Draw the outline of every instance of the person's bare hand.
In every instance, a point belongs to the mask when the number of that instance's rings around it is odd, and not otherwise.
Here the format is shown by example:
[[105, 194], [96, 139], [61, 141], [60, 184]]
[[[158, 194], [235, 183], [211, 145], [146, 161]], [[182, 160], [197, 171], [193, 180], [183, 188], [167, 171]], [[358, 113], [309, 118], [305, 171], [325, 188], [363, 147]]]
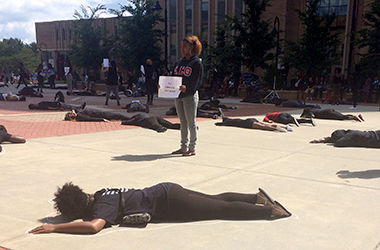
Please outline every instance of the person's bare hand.
[[50, 233], [54, 232], [55, 226], [56, 225], [50, 224], [44, 224], [42, 225], [37, 227], [29, 231], [29, 233], [35, 234]]
[[109, 120], [105, 119], [103, 119], [105, 123], [106, 122], [111, 122]]
[[186, 90], [186, 85], [181, 85], [179, 88], [181, 92], [185, 92]]

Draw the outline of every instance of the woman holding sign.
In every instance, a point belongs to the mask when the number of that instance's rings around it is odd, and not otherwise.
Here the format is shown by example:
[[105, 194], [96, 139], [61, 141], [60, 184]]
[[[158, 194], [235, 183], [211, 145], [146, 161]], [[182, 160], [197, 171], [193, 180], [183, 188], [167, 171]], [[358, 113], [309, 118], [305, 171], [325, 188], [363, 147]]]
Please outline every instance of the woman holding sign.
[[[181, 50], [184, 57], [178, 62], [177, 62], [173, 71], [173, 76], [182, 76], [182, 84], [180, 87], [180, 92], [179, 97], [175, 100], [175, 104], [178, 116], [180, 120], [181, 128], [181, 148], [171, 153], [173, 154], [181, 154], [184, 156], [191, 156], [195, 155], [195, 148], [197, 137], [197, 133], [196, 116], [199, 99], [198, 90], [201, 84], [203, 72], [203, 66], [201, 60], [198, 56], [201, 54], [202, 46], [197, 36], [188, 36], [182, 41]], [[190, 141], [188, 136], [190, 133]]]

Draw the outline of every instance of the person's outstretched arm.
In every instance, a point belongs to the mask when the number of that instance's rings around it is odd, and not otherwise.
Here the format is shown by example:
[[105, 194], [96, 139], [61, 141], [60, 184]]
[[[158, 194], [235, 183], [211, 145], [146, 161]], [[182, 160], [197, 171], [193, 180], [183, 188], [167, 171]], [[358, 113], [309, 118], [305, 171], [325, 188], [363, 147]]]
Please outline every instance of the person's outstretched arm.
[[332, 141], [331, 142], [331, 137], [326, 137], [322, 139], [316, 139], [309, 142], [310, 143], [331, 143]]
[[100, 231], [105, 226], [106, 222], [105, 220], [99, 218], [88, 221], [74, 222], [55, 224], [45, 224], [37, 227], [29, 231], [29, 233], [37, 234], [46, 233], [69, 233], [90, 234], [94, 234]]

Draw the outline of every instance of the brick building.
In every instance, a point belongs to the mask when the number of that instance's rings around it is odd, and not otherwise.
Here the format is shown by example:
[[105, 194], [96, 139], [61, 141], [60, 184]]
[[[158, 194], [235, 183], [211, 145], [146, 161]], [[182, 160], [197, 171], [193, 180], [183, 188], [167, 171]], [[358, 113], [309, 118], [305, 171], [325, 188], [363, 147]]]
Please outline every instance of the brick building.
[[[239, 16], [244, 10], [243, 0], [159, 0], [163, 18], [167, 12], [166, 22], [167, 28], [167, 47], [166, 51], [169, 65], [176, 61], [180, 56], [180, 44], [185, 35], [192, 34], [199, 36], [202, 41], [212, 45], [215, 38], [215, 32], [217, 25], [224, 21], [224, 15], [235, 16]], [[362, 15], [366, 10], [366, 6], [374, 0], [322, 0], [320, 8], [320, 14], [335, 12], [338, 16], [336, 20], [334, 29], [340, 31], [340, 45], [337, 49], [341, 62], [333, 67], [343, 68], [345, 73], [351, 69], [354, 64], [358, 62], [358, 52], [352, 45], [349, 34], [353, 31], [361, 29], [363, 25]], [[46, 61], [50, 60], [60, 74], [62, 74], [70, 45], [76, 42], [76, 36], [74, 33], [74, 20], [66, 21], [42, 22], [35, 24], [36, 28], [36, 34], [37, 46], [40, 50], [41, 60]], [[276, 16], [280, 18], [280, 39], [295, 41], [299, 38], [303, 31], [295, 9], [304, 10], [306, 0], [271, 0], [271, 5], [265, 13], [264, 18], [272, 22]], [[118, 18], [103, 18], [96, 20], [96, 24], [106, 31], [108, 35], [118, 32]], [[164, 30], [164, 23], [161, 28]]]

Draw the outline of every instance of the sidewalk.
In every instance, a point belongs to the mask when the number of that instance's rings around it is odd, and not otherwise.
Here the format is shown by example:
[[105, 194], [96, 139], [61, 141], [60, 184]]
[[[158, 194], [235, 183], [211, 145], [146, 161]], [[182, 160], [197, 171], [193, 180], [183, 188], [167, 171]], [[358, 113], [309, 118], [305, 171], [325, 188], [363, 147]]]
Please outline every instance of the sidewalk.
[[[15, 249], [332, 249], [380, 249], [380, 186], [379, 149], [351, 148], [336, 148], [321, 144], [308, 144], [310, 140], [328, 136], [336, 129], [376, 130], [380, 121], [378, 107], [360, 106], [354, 111], [348, 110], [349, 105], [341, 105], [332, 107], [345, 113], [361, 113], [366, 122], [316, 120], [317, 127], [302, 126], [289, 133], [281, 133], [214, 126], [215, 120], [203, 119], [199, 121], [199, 137], [196, 157], [173, 156], [168, 153], [178, 148], [180, 138], [179, 131], [170, 130], [165, 133], [157, 133], [151, 130], [120, 125], [116, 122], [93, 125], [60, 121], [64, 112], [28, 112], [20, 102], [11, 107], [0, 102], [0, 124], [5, 124], [10, 131], [29, 132], [27, 144], [3, 144], [3, 151], [0, 155], [0, 187], [2, 191], [0, 198], [0, 246]], [[181, 223], [148, 224], [146, 228], [111, 227], [95, 235], [70, 235], [64, 234], [28, 235], [27, 231], [43, 222], [53, 222], [55, 214], [51, 200], [57, 187], [69, 181], [79, 185], [86, 191], [91, 192], [104, 187], [127, 187], [141, 188], [165, 181], [177, 182], [185, 187], [212, 194], [228, 191], [255, 193], [260, 186], [294, 214], [290, 218], [274, 221], [208, 221]], [[229, 111], [228, 115], [253, 116], [261, 120], [268, 110], [280, 110], [272, 105], [240, 104], [236, 111]], [[154, 100], [153, 113], [162, 114], [173, 102], [169, 100]], [[103, 97], [77, 99], [70, 97], [70, 101], [80, 103], [84, 100], [91, 105], [103, 105]], [[63, 125], [69, 132], [64, 135], [48, 131]], [[298, 110], [288, 111], [297, 116], [302, 112]], [[109, 108], [118, 109], [112, 99]], [[122, 105], [126, 104], [130, 99], [122, 99]], [[42, 133], [35, 136], [31, 131], [38, 131]]]

